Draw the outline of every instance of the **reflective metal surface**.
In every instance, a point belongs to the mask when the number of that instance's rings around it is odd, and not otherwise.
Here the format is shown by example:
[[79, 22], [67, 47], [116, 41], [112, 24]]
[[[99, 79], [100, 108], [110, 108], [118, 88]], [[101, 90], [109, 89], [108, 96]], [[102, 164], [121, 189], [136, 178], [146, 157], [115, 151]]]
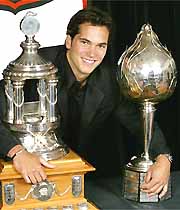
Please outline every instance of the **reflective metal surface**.
[[[58, 80], [56, 74], [58, 70], [51, 62], [45, 60], [38, 55], [38, 49], [40, 45], [34, 38], [39, 29], [39, 23], [35, 17], [34, 13], [30, 12], [22, 19], [20, 27], [24, 34], [25, 32], [26, 40], [21, 43], [21, 46], [23, 50], [21, 55], [15, 60], [11, 62], [3, 72], [5, 83], [6, 107], [6, 114], [4, 118], [4, 121], [7, 126], [21, 142], [24, 147], [30, 152], [40, 155], [47, 160], [58, 159], [56, 158], [62, 157], [68, 153], [67, 147], [56, 138], [55, 131], [60, 123], [60, 119], [56, 112], [57, 100], [57, 84]], [[29, 94], [23, 90], [27, 80], [36, 80], [36, 89], [38, 97], [38, 101], [25, 102], [25, 95]]]
[[5, 203], [8, 205], [12, 205], [15, 201], [15, 187], [14, 183], [7, 183], [9, 184], [5, 184], [4, 187], [4, 193]]
[[156, 103], [161, 101], [165, 99], [170, 96], [173, 92], [175, 88], [176, 84], [176, 75], [177, 73], [175, 63], [170, 53], [167, 48], [162, 46], [157, 36], [153, 31], [151, 25], [147, 24], [143, 25], [141, 30], [132, 46], [124, 52], [119, 61], [119, 67], [121, 83], [122, 90], [125, 95], [129, 98], [141, 103], [146, 102]]
[[35, 185], [34, 185], [32, 193], [32, 197], [37, 199], [41, 201], [46, 201], [50, 199], [54, 193], [55, 192], [54, 187], [55, 189], [55, 185], [51, 183], [46, 180], [44, 181], [43, 181]]
[[[135, 190], [138, 194], [140, 185], [139, 186], [140, 181], [139, 177], [144, 177], [144, 173], [148, 170], [149, 166], [153, 164], [153, 162], [149, 156], [149, 149], [153, 134], [153, 130], [154, 114], [156, 110], [154, 105], [171, 96], [175, 89], [177, 80], [176, 77], [177, 72], [176, 67], [174, 60], [169, 52], [166, 47], [162, 46], [157, 36], [152, 29], [151, 25], [145, 23], [142, 28], [135, 41], [133, 45], [127, 49], [119, 59], [119, 78], [120, 86], [121, 90], [126, 97], [140, 104], [140, 108], [142, 115], [142, 125], [144, 136], [144, 151], [141, 157], [133, 157], [130, 162], [126, 165], [125, 174], [126, 172], [125, 180], [125, 187], [126, 191], [124, 194], [126, 198], [131, 199], [132, 190], [133, 186]], [[137, 200], [143, 202], [155, 202], [158, 200], [156, 196], [154, 196], [154, 201], [151, 197], [151, 201], [144, 195]], [[134, 176], [134, 172], [138, 173], [137, 174], [137, 180], [133, 180], [127, 181], [131, 176]], [[133, 183], [138, 182], [136, 186]]]
[[72, 195], [75, 197], [79, 197], [82, 191], [82, 176], [78, 175], [76, 175], [72, 177]]
[[82, 203], [77, 204], [78, 210], [88, 210], [89, 206], [88, 208], [88, 203], [84, 202]]
[[64, 205], [62, 208], [62, 210], [74, 210], [73, 205], [69, 204], [70, 205]]

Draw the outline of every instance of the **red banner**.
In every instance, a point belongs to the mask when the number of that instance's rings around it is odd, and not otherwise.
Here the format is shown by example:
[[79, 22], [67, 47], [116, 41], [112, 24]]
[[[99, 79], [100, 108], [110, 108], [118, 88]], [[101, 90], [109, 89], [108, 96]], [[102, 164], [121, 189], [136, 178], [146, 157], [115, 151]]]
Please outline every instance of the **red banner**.
[[5, 10], [13, 12], [14, 14], [18, 13], [18, 12], [23, 10], [32, 8], [40, 6], [49, 2], [54, 1], [52, 0], [20, 0], [16, 1], [10, 0], [0, 0], [0, 8], [1, 10]]
[[87, 0], [82, 0], [83, 2], [83, 8], [86, 8], [87, 6]]

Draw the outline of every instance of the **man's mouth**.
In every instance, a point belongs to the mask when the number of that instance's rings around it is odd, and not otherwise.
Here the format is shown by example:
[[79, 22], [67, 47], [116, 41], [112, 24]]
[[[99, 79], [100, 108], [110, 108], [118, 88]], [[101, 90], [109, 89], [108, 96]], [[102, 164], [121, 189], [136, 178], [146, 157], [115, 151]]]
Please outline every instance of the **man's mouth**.
[[95, 63], [95, 60], [93, 59], [89, 59], [83, 58], [83, 61], [86, 63], [91, 64]]

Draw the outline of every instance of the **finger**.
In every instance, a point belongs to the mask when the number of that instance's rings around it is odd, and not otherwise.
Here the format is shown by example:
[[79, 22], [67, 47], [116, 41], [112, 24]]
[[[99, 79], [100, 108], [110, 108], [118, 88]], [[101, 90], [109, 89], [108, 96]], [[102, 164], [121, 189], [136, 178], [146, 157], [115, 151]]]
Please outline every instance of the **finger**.
[[41, 168], [40, 167], [39, 172], [38, 170], [40, 177], [41, 175], [41, 180], [45, 180], [47, 177], [47, 176], [43, 169]]
[[30, 175], [29, 177], [31, 181], [32, 184], [37, 184], [37, 180], [36, 179], [33, 175]]
[[150, 188], [142, 189], [143, 192], [149, 193], [153, 193], [157, 190], [159, 190], [157, 189], [161, 186], [157, 185], [154, 185], [154, 186]]
[[26, 175], [23, 175], [23, 177], [26, 183], [31, 183], [31, 182], [30, 178]]
[[44, 158], [40, 157], [40, 163], [44, 166], [48, 168], [55, 168], [57, 166], [53, 164], [46, 161]]
[[28, 174], [28, 176], [31, 181], [31, 183], [36, 184], [37, 182], [35, 175], [34, 177], [34, 172], [32, 172]]
[[154, 195], [158, 194], [162, 191], [163, 187], [163, 185], [159, 185], [161, 186], [151, 189], [151, 190], [148, 194], [149, 198], [150, 197]]
[[144, 178], [144, 182], [146, 183], [150, 182], [152, 175], [152, 173], [150, 169], [149, 172], [148, 170]]
[[163, 182], [162, 182], [158, 180], [154, 180], [153, 182], [153, 179], [150, 183], [146, 184], [143, 184], [146, 186], [142, 186], [145, 188], [142, 188], [143, 193], [144, 192], [151, 193], [155, 194], [160, 192], [162, 189], [164, 185]]
[[154, 186], [158, 184], [158, 182], [157, 181], [153, 179], [154, 180], [152, 180], [148, 183], [143, 183], [141, 186], [142, 191], [146, 191], [146, 192], [153, 188]]
[[167, 193], [168, 187], [168, 183], [165, 185], [164, 186], [161, 193], [160, 192], [159, 198], [161, 198]]
[[33, 173], [37, 183], [41, 182], [43, 179], [40, 173], [38, 172], [40, 171], [34, 171]]

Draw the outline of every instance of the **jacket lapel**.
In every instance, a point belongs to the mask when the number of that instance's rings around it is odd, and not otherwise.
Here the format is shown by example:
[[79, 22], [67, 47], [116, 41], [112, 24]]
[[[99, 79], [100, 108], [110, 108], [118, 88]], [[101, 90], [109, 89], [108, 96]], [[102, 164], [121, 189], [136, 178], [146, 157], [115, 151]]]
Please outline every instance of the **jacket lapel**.
[[88, 128], [89, 124], [93, 121], [93, 117], [94, 117], [98, 109], [98, 108], [102, 101], [104, 97], [104, 94], [98, 88], [91, 84], [88, 84], [88, 87], [86, 92], [84, 104], [82, 112], [81, 121], [81, 129]]
[[68, 103], [67, 90], [65, 82], [66, 79], [65, 76], [66, 67], [65, 62], [65, 51], [60, 48], [59, 52], [56, 57], [55, 62], [56, 67], [58, 68], [58, 75], [57, 73], [58, 79], [58, 108], [60, 112], [61, 122], [61, 127], [62, 125], [64, 132], [65, 130], [67, 121], [67, 117], [68, 113], [67, 114], [68, 108]]
[[67, 121], [67, 116], [68, 104], [67, 91], [65, 87], [60, 85], [59, 84], [58, 92], [59, 90], [58, 97], [58, 106], [60, 113], [61, 121], [63, 121], [61, 126], [63, 126], [63, 130], [65, 129]]

